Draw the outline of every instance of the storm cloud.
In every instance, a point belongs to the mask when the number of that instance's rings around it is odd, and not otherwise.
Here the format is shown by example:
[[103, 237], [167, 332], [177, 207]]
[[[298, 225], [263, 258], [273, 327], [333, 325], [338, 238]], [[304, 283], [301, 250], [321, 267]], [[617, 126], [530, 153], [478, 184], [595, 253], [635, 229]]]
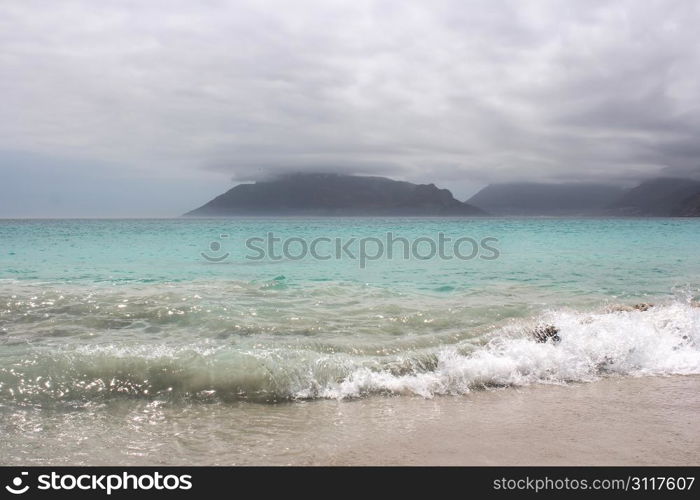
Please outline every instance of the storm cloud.
[[487, 183], [502, 181], [598, 181], [627, 183], [659, 175], [694, 175], [700, 166], [700, 4], [694, 0], [666, 1], [342, 1], [43, 1], [0, 2], [0, 169], [19, 154], [41, 156], [44, 167], [56, 174], [70, 161], [90, 166], [107, 179], [116, 176], [138, 184], [167, 179], [180, 200], [194, 180], [200, 185], [198, 199], [183, 200], [182, 211], [202, 201], [202, 183], [209, 179], [212, 196], [234, 182], [250, 180], [287, 171], [339, 171], [437, 183], [463, 197]]

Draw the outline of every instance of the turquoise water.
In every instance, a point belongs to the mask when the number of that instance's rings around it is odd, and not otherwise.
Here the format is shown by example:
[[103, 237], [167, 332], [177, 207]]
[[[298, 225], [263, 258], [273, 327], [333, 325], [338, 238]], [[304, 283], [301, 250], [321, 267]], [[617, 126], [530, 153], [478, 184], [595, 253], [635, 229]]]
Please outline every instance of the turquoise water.
[[[700, 240], [700, 221], [691, 219], [425, 219], [395, 219], [111, 220], [0, 221], [0, 279], [82, 285], [118, 285], [145, 283], [178, 283], [205, 280], [260, 282], [284, 276], [286, 285], [299, 287], [318, 282], [361, 283], [410, 291], [459, 291], [517, 284], [553, 292], [598, 296], [665, 294], [680, 286], [696, 287], [700, 281], [700, 260], [696, 254]], [[243, 244], [247, 238], [265, 237], [269, 231], [282, 238], [299, 237], [309, 241], [316, 237], [349, 238], [373, 237], [383, 239], [388, 232], [411, 241], [421, 237], [436, 238], [440, 232], [452, 237], [496, 238], [500, 257], [494, 260], [401, 259], [402, 245], [396, 244], [394, 257], [368, 261], [364, 269], [348, 255], [321, 261], [309, 257], [299, 260], [253, 260]], [[228, 252], [232, 255], [217, 266], [202, 258], [201, 251], [216, 257]], [[210, 251], [209, 244], [217, 240], [222, 246], [220, 253]], [[300, 246], [292, 244], [291, 252], [298, 255]], [[368, 244], [369, 253], [377, 248]], [[472, 250], [466, 245], [463, 254]], [[422, 255], [430, 253], [425, 246]]]
[[[373, 394], [460, 394], [483, 387], [593, 380], [608, 375], [700, 373], [700, 309], [693, 306], [700, 296], [700, 219], [422, 219], [418, 218], [352, 219], [265, 218], [233, 220], [0, 220], [0, 407], [27, 404], [79, 406], [117, 398], [192, 404], [246, 400], [265, 402], [322, 398], [353, 398]], [[367, 246], [371, 260], [333, 255], [335, 239], [385, 238], [388, 232], [413, 242], [420, 238], [491, 238], [488, 250], [481, 246], [473, 259], [403, 257], [403, 246], [395, 247], [394, 257], [376, 256], [376, 245]], [[245, 240], [272, 233], [282, 240], [327, 238], [316, 248], [329, 259], [298, 258], [300, 241], [290, 246], [291, 258], [254, 258]], [[552, 323], [560, 330], [561, 343], [535, 343], [532, 330]], [[643, 302], [656, 304], [650, 311], [622, 310], [618, 307]], [[425, 239], [417, 248], [423, 257], [431, 250]], [[221, 262], [210, 262], [202, 253], [216, 259], [228, 254]]]

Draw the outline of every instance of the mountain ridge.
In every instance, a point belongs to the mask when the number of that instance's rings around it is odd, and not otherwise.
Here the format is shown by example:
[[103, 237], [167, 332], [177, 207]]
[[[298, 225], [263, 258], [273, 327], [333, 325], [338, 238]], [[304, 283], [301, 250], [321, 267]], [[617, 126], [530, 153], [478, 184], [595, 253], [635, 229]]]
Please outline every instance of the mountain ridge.
[[700, 182], [691, 179], [670, 177], [661, 177], [644, 181], [637, 186], [629, 190], [609, 208], [625, 215], [644, 216], [681, 216], [684, 212], [684, 203], [692, 203], [689, 199], [700, 193]]
[[677, 177], [660, 177], [646, 180], [634, 187], [626, 189], [621, 187], [602, 184], [578, 184], [512, 183], [492, 184], [485, 187], [466, 201], [495, 215], [606, 216], [687, 217], [700, 216], [700, 181]]
[[417, 184], [374, 176], [358, 176], [324, 173], [296, 173], [281, 176], [268, 180], [238, 185], [184, 215], [189, 216], [270, 215], [402, 215], [429, 216], [433, 215], [466, 216], [487, 215], [484, 211], [455, 199], [449, 190], [439, 188], [433, 184]]
[[554, 184], [527, 182], [490, 184], [465, 201], [495, 215], [574, 215], [603, 214], [608, 206], [623, 195], [625, 190], [621, 187], [603, 184], [569, 183]]
[[700, 217], [700, 180], [673, 177], [662, 177], [645, 180], [633, 188], [593, 183], [544, 183], [526, 182], [490, 184], [464, 202], [457, 200], [449, 190], [439, 188], [434, 184], [417, 184], [376, 176], [359, 176], [330, 173], [292, 173], [265, 180], [237, 185], [201, 206], [183, 215], [208, 217], [242, 215], [398, 216], [470, 216], [485, 215], [508, 216], [514, 215], [535, 216], [659, 216]]

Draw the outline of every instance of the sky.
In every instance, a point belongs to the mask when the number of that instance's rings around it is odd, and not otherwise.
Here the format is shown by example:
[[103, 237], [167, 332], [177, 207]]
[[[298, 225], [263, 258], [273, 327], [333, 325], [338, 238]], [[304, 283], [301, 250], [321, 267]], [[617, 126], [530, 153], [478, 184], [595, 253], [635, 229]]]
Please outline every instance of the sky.
[[464, 199], [489, 183], [515, 181], [632, 183], [658, 175], [697, 176], [700, 159], [700, 4], [694, 0], [465, 1], [419, 0], [273, 1], [87, 0], [0, 0], [0, 217], [77, 217], [178, 216], [237, 184], [292, 171], [321, 171], [385, 176], [415, 182], [433, 182]]

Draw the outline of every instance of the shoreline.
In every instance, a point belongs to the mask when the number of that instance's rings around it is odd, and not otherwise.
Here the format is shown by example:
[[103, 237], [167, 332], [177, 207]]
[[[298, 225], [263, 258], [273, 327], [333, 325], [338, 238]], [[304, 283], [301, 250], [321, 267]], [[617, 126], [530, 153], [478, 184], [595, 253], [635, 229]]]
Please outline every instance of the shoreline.
[[450, 465], [556, 466], [573, 465], [700, 465], [700, 435], [696, 421], [700, 406], [700, 375], [659, 377], [615, 377], [594, 382], [565, 385], [541, 385], [476, 391], [463, 396], [443, 396], [427, 399], [414, 396], [376, 396], [351, 400], [318, 400], [271, 404], [240, 402], [228, 404], [191, 404], [181, 405], [129, 399], [115, 400], [67, 412], [44, 408], [0, 406], [3, 413], [0, 428], [6, 440], [0, 451], [0, 464], [29, 466], [92, 465], [124, 466], [261, 465], [341, 466], [358, 465]]
[[329, 463], [336, 465], [488, 465], [532, 466], [583, 465], [591, 466], [638, 465], [700, 465], [700, 434], [697, 427], [697, 415], [700, 410], [700, 375], [662, 377], [611, 378], [589, 383], [580, 383], [564, 386], [541, 385], [479, 392], [462, 397], [445, 397], [422, 401], [411, 398], [395, 401], [396, 412], [430, 412], [433, 418], [417, 420], [413, 429], [391, 429], [381, 437], [375, 435], [349, 446]]

